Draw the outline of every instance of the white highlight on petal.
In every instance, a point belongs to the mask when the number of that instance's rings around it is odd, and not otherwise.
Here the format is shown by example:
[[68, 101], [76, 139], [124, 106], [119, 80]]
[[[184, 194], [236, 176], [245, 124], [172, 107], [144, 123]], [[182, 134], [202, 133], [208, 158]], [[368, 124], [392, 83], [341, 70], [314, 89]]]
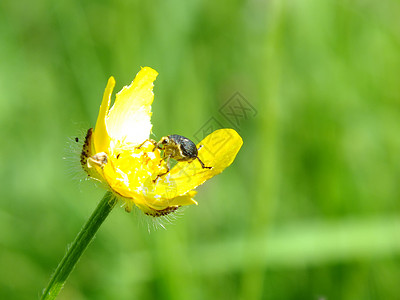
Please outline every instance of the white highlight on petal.
[[154, 84], [153, 83], [158, 74], [156, 71], [148, 67], [140, 69], [133, 82], [128, 86], [123, 87], [121, 91], [116, 94], [115, 102], [108, 114], [106, 118], [106, 123], [107, 131], [111, 139], [122, 142], [124, 144], [132, 144], [136, 146], [140, 144], [144, 141], [149, 138], [152, 129], [151, 118], [151, 107], [154, 97], [153, 88]]

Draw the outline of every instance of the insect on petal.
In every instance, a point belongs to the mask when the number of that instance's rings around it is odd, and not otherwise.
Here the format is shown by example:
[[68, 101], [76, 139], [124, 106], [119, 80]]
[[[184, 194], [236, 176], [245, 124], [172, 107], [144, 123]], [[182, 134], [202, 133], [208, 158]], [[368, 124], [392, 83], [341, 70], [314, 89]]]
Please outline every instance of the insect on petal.
[[180, 162], [165, 176], [160, 179], [157, 183], [156, 190], [156, 194], [167, 194], [163, 190], [168, 184], [168, 182], [174, 182], [177, 188], [176, 194], [181, 195], [185, 194], [203, 183], [212, 177], [220, 173], [231, 164], [234, 160], [243, 143], [242, 139], [236, 131], [232, 129], [221, 129], [215, 131], [209, 135], [198, 144], [199, 151], [198, 156], [206, 166], [212, 167], [212, 169], [204, 169], [197, 160], [190, 162]]

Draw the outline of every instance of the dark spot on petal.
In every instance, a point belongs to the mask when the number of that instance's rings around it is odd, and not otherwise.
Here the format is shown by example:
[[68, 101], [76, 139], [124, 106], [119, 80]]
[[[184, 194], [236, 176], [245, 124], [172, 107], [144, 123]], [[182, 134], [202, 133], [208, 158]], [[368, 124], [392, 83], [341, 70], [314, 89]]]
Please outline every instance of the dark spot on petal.
[[150, 212], [145, 212], [145, 214], [150, 216], [155, 217], [165, 216], [175, 211], [180, 207], [178, 206], [170, 206], [162, 210], [153, 210]]

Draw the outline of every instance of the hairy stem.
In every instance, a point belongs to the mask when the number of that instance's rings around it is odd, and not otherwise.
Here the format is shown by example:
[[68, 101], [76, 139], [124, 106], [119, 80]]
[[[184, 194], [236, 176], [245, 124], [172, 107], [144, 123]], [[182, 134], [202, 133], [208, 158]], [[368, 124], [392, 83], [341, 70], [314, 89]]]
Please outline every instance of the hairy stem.
[[67, 252], [57, 267], [42, 295], [41, 299], [55, 299], [59, 293], [68, 277], [74, 268], [78, 261], [90, 242], [91, 242], [99, 228], [116, 204], [117, 200], [111, 192], [107, 192], [94, 211], [86, 223], [78, 234], [76, 238], [67, 251]]

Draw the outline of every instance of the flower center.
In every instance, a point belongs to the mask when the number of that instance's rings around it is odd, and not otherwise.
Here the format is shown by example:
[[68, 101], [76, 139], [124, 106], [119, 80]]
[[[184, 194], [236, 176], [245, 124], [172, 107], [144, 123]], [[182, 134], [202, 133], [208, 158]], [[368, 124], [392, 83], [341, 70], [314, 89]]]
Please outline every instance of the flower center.
[[154, 149], [154, 145], [150, 141], [146, 141], [141, 147], [134, 147], [121, 143], [117, 142], [115, 146], [111, 148], [113, 152], [108, 156], [108, 163], [103, 167], [104, 174], [109, 184], [112, 184], [113, 188], [124, 197], [131, 197], [133, 193], [146, 196], [155, 196], [153, 194], [158, 176], [167, 172], [166, 162], [161, 158], [161, 151], [158, 149]]

